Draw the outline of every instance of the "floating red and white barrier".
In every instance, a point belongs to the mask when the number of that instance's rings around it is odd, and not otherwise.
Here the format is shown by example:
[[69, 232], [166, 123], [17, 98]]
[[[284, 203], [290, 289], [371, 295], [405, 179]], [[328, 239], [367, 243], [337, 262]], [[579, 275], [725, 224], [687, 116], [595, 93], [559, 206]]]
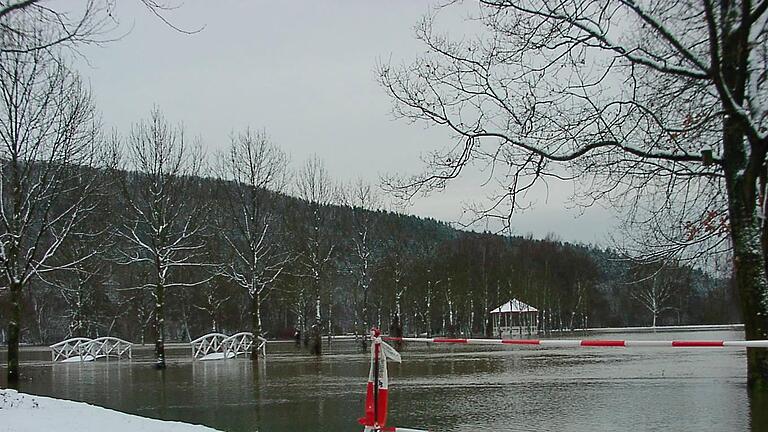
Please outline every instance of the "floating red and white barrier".
[[404, 428], [396, 427], [381, 427], [377, 428], [365, 426], [364, 432], [429, 432], [421, 429]]
[[768, 348], [768, 340], [729, 341], [719, 340], [671, 340], [667, 341], [657, 340], [609, 340], [587, 339], [580, 340], [570, 339], [484, 339], [452, 338], [382, 337], [384, 341], [399, 342], [414, 342], [460, 344], [489, 345], [512, 345], [569, 348], [580, 347], [648, 347], [703, 348]]
[[427, 432], [423, 430], [386, 426], [388, 403], [388, 394], [389, 386], [386, 359], [401, 362], [400, 354], [393, 348], [382, 341], [486, 345], [512, 345], [532, 347], [554, 347], [558, 348], [601, 347], [609, 348], [620, 347], [630, 348], [635, 347], [705, 348], [768, 348], [768, 340], [729, 341], [719, 340], [616, 340], [590, 339], [493, 339], [394, 337], [382, 337], [378, 329], [371, 329], [371, 364], [366, 394], [365, 415], [357, 421], [364, 426], [364, 432]]

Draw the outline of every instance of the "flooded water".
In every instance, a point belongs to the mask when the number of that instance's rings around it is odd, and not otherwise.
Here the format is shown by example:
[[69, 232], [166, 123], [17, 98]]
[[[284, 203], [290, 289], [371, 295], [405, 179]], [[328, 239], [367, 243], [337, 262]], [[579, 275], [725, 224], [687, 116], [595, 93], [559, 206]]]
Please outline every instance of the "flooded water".
[[[743, 350], [636, 348], [599, 348], [557, 349], [409, 344], [402, 353], [403, 364], [389, 364], [390, 384], [389, 425], [443, 431], [744, 431], [750, 428], [750, 411], [746, 388], [746, 358]], [[326, 350], [329, 354], [317, 359], [299, 351], [290, 343], [268, 344], [268, 359], [255, 368], [249, 359], [191, 362], [190, 350], [185, 346], [170, 350], [170, 364], [164, 373], [151, 369], [150, 347], [136, 349], [134, 361], [66, 364], [51, 364], [48, 350], [25, 349], [21, 391], [88, 402], [143, 416], [203, 424], [226, 431], [361, 431], [356, 421], [362, 414], [369, 360], [352, 341], [336, 341]], [[741, 332], [693, 332], [604, 336], [611, 339], [742, 339]], [[1, 368], [0, 386], [4, 386], [5, 370]]]

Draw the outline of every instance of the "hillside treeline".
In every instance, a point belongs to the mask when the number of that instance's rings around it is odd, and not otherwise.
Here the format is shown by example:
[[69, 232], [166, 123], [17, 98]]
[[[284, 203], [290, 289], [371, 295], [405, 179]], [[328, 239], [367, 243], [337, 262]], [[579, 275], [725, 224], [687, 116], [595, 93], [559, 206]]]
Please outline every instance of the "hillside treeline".
[[[184, 342], [211, 331], [229, 333], [251, 330], [256, 326], [268, 337], [291, 337], [297, 329], [308, 336], [320, 310], [321, 333], [357, 333], [376, 325], [387, 330], [399, 326], [404, 334], [491, 335], [489, 311], [514, 297], [539, 308], [542, 331], [608, 326], [692, 324], [734, 322], [739, 320], [728, 283], [686, 266], [634, 265], [611, 251], [570, 244], [551, 238], [542, 240], [454, 230], [443, 222], [379, 210], [371, 210], [337, 203], [319, 204], [262, 189], [256, 190], [259, 204], [269, 209], [268, 223], [260, 225], [271, 246], [261, 276], [263, 284], [248, 290], [236, 278], [240, 252], [231, 246], [244, 239], [235, 219], [228, 216], [237, 188], [235, 182], [201, 177], [174, 178], [182, 195], [163, 198], [178, 203], [163, 210], [178, 213], [161, 232], [153, 232], [150, 221], [138, 219], [131, 206], [140, 206], [136, 191], [151, 191], [155, 178], [142, 172], [110, 171], [101, 192], [92, 196], [94, 211], [80, 223], [88, 234], [74, 231], [60, 247], [60, 262], [77, 262], [33, 278], [23, 298], [22, 341], [43, 345], [74, 336], [115, 336], [139, 343], [155, 343], [158, 302], [163, 302], [164, 339]], [[159, 259], [142, 243], [161, 242], [164, 235], [177, 242], [162, 276], [165, 287], [162, 300], [157, 297]], [[10, 314], [4, 297], [0, 317], [4, 329]], [[313, 268], [313, 260], [322, 261], [322, 268]], [[259, 308], [258, 324], [254, 319], [254, 308]]]

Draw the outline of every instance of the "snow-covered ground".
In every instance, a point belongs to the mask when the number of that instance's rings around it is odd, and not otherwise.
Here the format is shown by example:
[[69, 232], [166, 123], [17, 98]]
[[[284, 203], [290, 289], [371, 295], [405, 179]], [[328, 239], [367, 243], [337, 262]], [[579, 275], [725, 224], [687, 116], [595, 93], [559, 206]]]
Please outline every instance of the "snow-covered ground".
[[51, 398], [20, 393], [13, 390], [0, 389], [0, 432], [125, 432], [209, 432], [217, 430], [203, 426], [145, 418], [79, 402]]

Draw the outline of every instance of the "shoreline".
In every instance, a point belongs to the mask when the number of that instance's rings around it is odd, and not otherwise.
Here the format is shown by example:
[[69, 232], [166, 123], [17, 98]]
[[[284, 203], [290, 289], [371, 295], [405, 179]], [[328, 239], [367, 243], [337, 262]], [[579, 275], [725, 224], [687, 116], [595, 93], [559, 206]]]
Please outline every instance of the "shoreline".
[[111, 432], [220, 432], [215, 429], [206, 426], [180, 422], [155, 419], [126, 413], [83, 402], [28, 394], [9, 389], [0, 389], [0, 432], [76, 431], [81, 432], [103, 432], [107, 430]]
[[[591, 333], [597, 334], [604, 333], [608, 334], [613, 333], [660, 333], [682, 331], [744, 331], [744, 324], [705, 324], [703, 325], [687, 325], [665, 326], [602, 327], [567, 330], [551, 330], [547, 336], [552, 336]], [[356, 340], [361, 336], [349, 334], [343, 334], [341, 335], [323, 335], [322, 339], [325, 343], [329, 338], [333, 341]], [[185, 349], [189, 348], [189, 342], [178, 342], [167, 342], [165, 345], [167, 349]], [[37, 345], [21, 344], [20, 347], [29, 350], [50, 350], [49, 345]], [[268, 344], [290, 344], [295, 343], [294, 339], [267, 339]], [[134, 343], [135, 348], [153, 348], [153, 344], [149, 343], [142, 344]], [[5, 353], [7, 349], [6, 343], [0, 342], [0, 353]]]

